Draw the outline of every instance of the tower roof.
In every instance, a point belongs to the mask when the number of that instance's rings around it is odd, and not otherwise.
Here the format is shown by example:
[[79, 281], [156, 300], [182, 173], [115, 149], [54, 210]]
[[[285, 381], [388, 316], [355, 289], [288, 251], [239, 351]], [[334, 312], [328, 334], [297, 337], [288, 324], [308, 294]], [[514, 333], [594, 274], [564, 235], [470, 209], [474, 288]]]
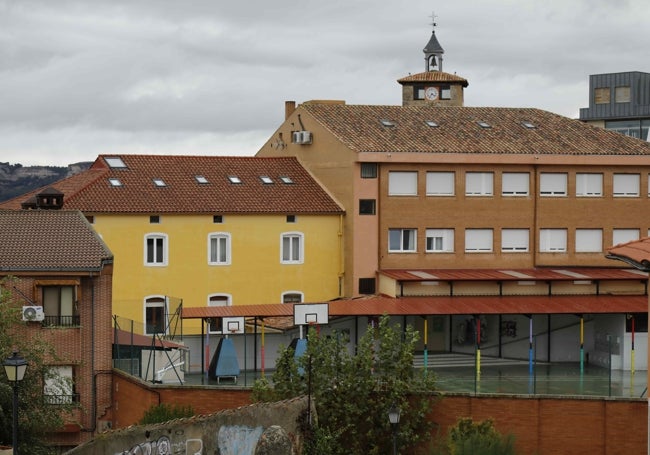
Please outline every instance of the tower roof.
[[422, 51], [426, 54], [443, 54], [444, 50], [439, 43], [435, 34], [435, 30], [433, 30], [430, 39]]

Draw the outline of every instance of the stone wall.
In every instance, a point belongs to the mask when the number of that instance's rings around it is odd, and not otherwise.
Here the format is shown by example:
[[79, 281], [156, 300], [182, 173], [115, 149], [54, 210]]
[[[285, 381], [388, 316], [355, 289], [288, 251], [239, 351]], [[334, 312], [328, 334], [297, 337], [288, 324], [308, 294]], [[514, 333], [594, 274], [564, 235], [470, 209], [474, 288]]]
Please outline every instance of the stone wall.
[[[142, 454], [159, 455], [176, 454], [263, 455], [296, 455], [301, 453], [303, 438], [300, 428], [300, 422], [305, 416], [308, 404], [307, 396], [274, 403], [260, 403], [223, 411], [214, 414], [170, 421], [162, 424], [134, 426], [101, 434], [91, 441], [67, 453], [71, 455], [95, 455]], [[312, 403], [312, 412], [315, 416], [315, 410]]]

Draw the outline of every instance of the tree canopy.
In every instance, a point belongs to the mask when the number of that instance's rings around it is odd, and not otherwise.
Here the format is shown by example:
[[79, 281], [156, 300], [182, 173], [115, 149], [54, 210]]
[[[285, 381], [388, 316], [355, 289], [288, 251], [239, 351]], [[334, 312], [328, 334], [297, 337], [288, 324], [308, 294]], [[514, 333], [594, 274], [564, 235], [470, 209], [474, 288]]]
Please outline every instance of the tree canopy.
[[427, 418], [434, 395], [434, 375], [423, 370], [416, 370], [413, 366], [414, 348], [419, 335], [410, 325], [402, 330], [399, 324], [391, 325], [389, 316], [382, 316], [376, 329], [370, 328], [360, 339], [353, 353], [348, 347], [349, 341], [344, 333], [336, 331], [322, 337], [313, 327], [308, 331], [306, 353], [295, 360], [292, 347], [282, 348], [271, 381], [263, 377], [255, 383], [253, 396], [256, 401], [275, 401], [306, 394], [314, 399], [318, 420], [308, 426], [312, 432], [306, 447], [306, 453], [355, 454], [385, 454], [393, 444], [393, 433], [388, 418], [389, 409], [396, 405], [401, 411], [397, 444], [404, 448], [417, 445], [420, 441], [429, 439], [430, 424]]

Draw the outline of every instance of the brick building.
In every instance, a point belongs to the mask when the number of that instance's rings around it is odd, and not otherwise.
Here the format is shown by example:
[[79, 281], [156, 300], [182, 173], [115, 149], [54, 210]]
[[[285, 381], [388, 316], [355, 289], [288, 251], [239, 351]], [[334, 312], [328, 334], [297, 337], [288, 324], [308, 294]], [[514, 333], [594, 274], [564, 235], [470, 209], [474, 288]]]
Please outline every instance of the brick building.
[[[630, 330], [627, 315], [636, 316], [637, 346], [645, 354], [647, 275], [635, 270], [624, 270], [604, 257], [606, 247], [648, 235], [650, 228], [650, 143], [534, 108], [463, 107], [464, 79], [428, 66], [426, 72], [401, 78], [403, 106], [349, 105], [342, 101], [286, 102], [285, 119], [256, 156], [296, 156], [345, 207], [345, 296], [382, 294], [411, 303], [420, 298], [429, 306], [419, 313], [432, 315], [430, 319], [412, 318], [413, 325], [430, 334], [429, 348], [467, 352], [468, 326], [484, 324], [490, 354], [526, 358], [530, 337], [540, 340], [539, 359], [551, 361], [582, 361], [588, 352], [593, 362], [604, 364], [607, 333], [617, 335], [613, 368], [630, 368]], [[441, 48], [435, 39], [424, 48], [425, 59], [440, 62]], [[645, 355], [638, 356], [637, 368], [646, 369]]]
[[89, 439], [97, 432], [110, 428], [112, 420], [111, 389], [112, 385], [111, 342], [111, 299], [113, 255], [79, 211], [44, 210], [10, 211], [2, 210], [0, 214], [0, 279], [14, 277], [15, 281], [7, 282], [7, 287], [22, 316], [18, 330], [29, 338], [38, 336], [46, 340], [54, 347], [57, 359], [47, 359], [54, 374], [71, 381], [57, 387], [46, 380], [43, 386], [44, 399], [52, 406], [63, 403], [74, 405], [73, 414], [64, 416], [66, 423], [61, 430], [51, 435], [50, 442], [61, 447], [73, 447]]

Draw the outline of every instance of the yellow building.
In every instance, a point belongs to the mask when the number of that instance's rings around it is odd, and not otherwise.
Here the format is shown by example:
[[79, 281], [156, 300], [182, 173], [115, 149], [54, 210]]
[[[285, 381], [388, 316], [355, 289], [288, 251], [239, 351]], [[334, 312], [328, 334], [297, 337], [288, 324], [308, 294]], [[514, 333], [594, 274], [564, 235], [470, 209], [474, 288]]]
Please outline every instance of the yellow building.
[[[180, 334], [180, 318], [174, 318], [180, 306], [219, 306], [330, 300], [340, 296], [343, 273], [342, 246], [342, 209], [294, 158], [114, 155], [99, 157], [87, 171], [3, 204], [3, 208], [80, 209], [114, 253], [113, 314], [135, 321], [135, 331], [145, 334]], [[184, 335], [202, 333], [198, 322], [185, 322]], [[210, 333], [222, 333], [216, 322], [210, 326]]]

